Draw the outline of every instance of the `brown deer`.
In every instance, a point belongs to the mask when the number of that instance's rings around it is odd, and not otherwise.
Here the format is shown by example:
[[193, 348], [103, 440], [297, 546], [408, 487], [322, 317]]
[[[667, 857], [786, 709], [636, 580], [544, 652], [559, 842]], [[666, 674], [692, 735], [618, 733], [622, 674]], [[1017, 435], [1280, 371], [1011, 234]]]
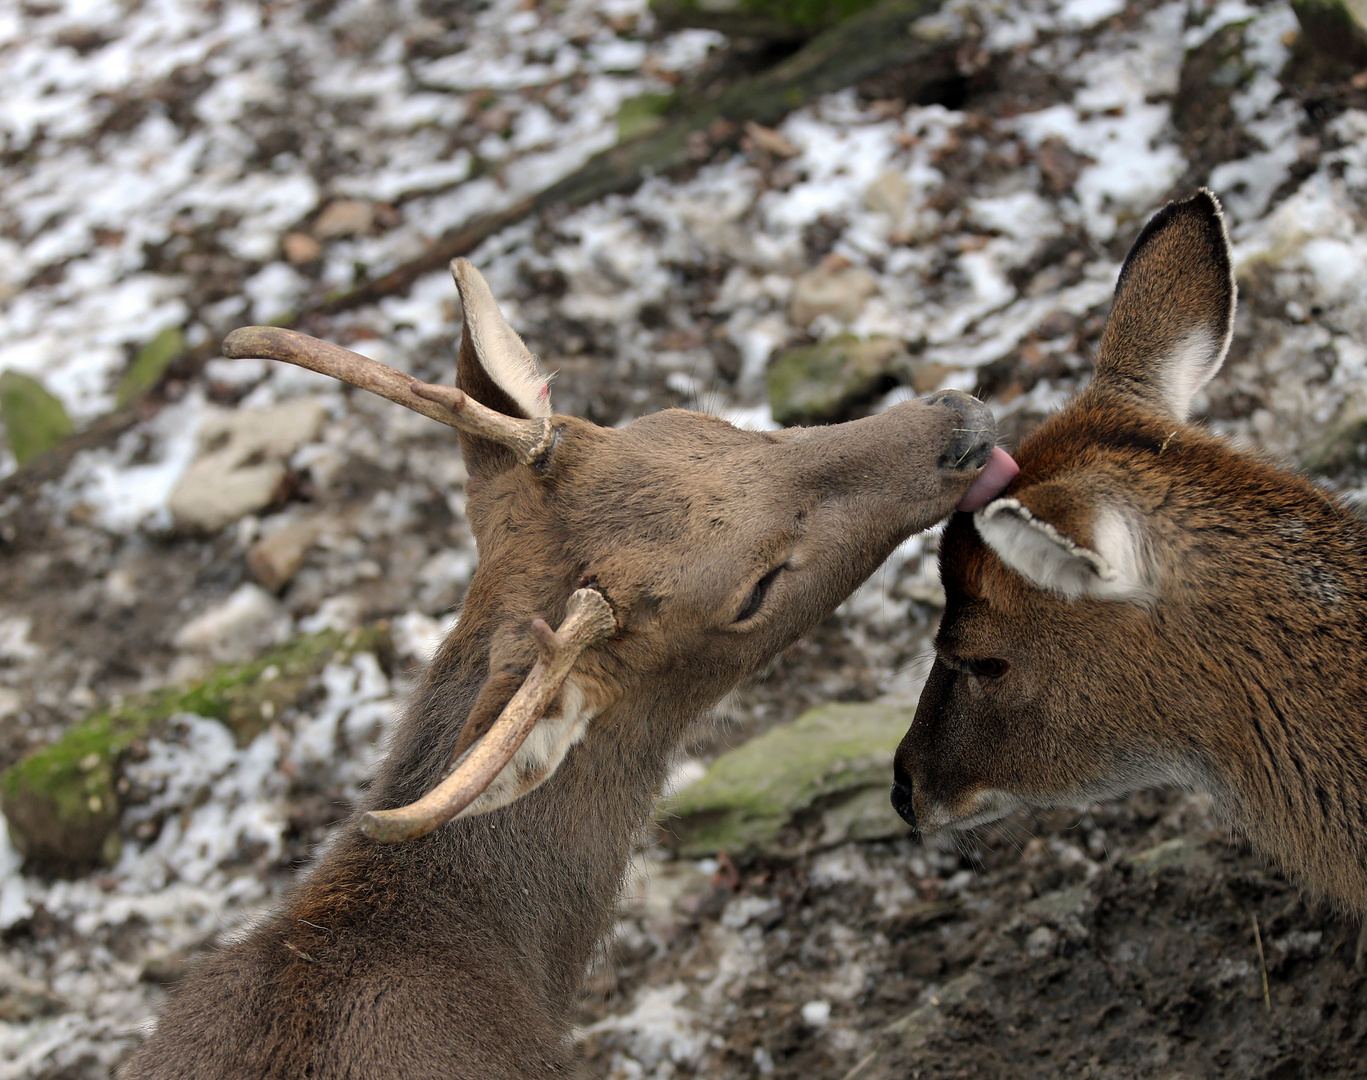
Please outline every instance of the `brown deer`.
[[1023, 807], [1079, 805], [1160, 783], [1209, 790], [1226, 820], [1266, 856], [1303, 882], [1359, 911], [1367, 910], [1367, 529], [1353, 513], [1308, 480], [1265, 462], [1186, 422], [1192, 397], [1218, 371], [1230, 343], [1236, 296], [1227, 237], [1217, 199], [1204, 189], [1187, 201], [1169, 204], [1142, 229], [1121, 270], [1090, 387], [1023, 441], [1016, 455], [1021, 471], [1004, 492], [973, 514], [956, 514], [945, 532], [939, 564], [948, 602], [935, 644], [936, 657], [911, 726], [897, 753], [893, 804], [907, 821], [926, 830], [971, 828]]
[[363, 807], [274, 914], [236, 943], [197, 964], [122, 1074], [126, 1078], [518, 1078], [571, 1075], [576, 1071], [567, 1020], [587, 961], [610, 920], [634, 837], [647, 819], [675, 748], [701, 712], [827, 616], [903, 539], [948, 515], [974, 484], [990, 483], [1000, 460], [989, 410], [970, 396], [951, 391], [834, 427], [751, 433], [697, 412], [668, 409], [615, 430], [551, 412], [546, 380], [471, 263], [452, 264], [465, 310], [456, 389], [428, 386], [335, 346], [283, 330], [249, 327], [228, 337], [225, 354], [282, 359], [333, 374], [455, 426], [468, 471], [468, 515], [482, 557], [456, 626], [423, 678]]

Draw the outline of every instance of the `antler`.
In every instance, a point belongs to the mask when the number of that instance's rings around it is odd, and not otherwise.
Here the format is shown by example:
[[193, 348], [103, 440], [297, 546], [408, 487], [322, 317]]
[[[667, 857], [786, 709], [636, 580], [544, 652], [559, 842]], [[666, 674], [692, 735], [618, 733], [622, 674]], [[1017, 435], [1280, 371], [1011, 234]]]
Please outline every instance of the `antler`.
[[615, 632], [615, 620], [607, 600], [594, 588], [578, 589], [569, 599], [566, 616], [558, 631], [551, 631], [545, 620], [534, 619], [531, 628], [541, 654], [529, 675], [484, 737], [466, 754], [454, 771], [421, 799], [405, 807], [365, 813], [361, 821], [361, 831], [372, 840], [385, 843], [417, 838], [448, 822], [472, 803], [507, 765], [563, 685], [574, 663], [584, 650]]
[[249, 326], [232, 331], [223, 342], [223, 354], [229, 358], [265, 358], [286, 362], [330, 376], [390, 400], [437, 421], [509, 447], [523, 464], [534, 464], [544, 456], [552, 441], [552, 425], [547, 417], [531, 420], [509, 417], [478, 402], [457, 388], [427, 384], [384, 364], [344, 348], [293, 330], [264, 326]]

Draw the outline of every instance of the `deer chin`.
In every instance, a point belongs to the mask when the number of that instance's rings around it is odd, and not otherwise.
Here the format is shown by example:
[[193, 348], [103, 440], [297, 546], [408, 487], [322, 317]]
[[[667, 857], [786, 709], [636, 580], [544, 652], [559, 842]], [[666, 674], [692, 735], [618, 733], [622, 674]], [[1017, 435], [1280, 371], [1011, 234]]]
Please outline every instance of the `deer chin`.
[[961, 800], [959, 808], [952, 808], [938, 802], [916, 810], [916, 819], [919, 827], [925, 834], [942, 830], [963, 831], [999, 820], [1015, 810], [1028, 805], [1023, 799], [1009, 792], [995, 789], [983, 789]]
[[[508, 763], [478, 797], [456, 816], [462, 818], [484, 814], [509, 804], [531, 792], [553, 774], [573, 746], [582, 739], [601, 707], [589, 704], [580, 681], [572, 674], [564, 682], [560, 696], [559, 714], [543, 716]], [[458, 767], [466, 754], [454, 764]]]

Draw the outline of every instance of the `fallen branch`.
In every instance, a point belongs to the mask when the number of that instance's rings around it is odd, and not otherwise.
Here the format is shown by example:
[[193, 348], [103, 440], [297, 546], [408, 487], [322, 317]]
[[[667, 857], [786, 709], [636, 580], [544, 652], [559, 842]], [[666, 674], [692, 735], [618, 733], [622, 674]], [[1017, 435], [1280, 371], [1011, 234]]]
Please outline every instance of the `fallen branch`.
[[487, 237], [536, 212], [575, 209], [610, 195], [635, 189], [648, 175], [664, 175], [707, 159], [723, 148], [737, 145], [747, 122], [770, 126], [812, 100], [896, 68], [911, 70], [928, 86], [943, 79], [952, 70], [958, 42], [914, 24], [938, 10], [942, 0], [888, 0], [815, 37], [793, 55], [768, 70], [736, 83], [713, 100], [698, 104], [660, 129], [620, 143], [591, 157], [582, 167], [540, 192], [502, 210], [443, 233], [421, 256], [306, 313], [327, 315], [371, 303], [386, 295], [403, 292], [419, 277], [445, 267], [452, 258], [467, 254]]

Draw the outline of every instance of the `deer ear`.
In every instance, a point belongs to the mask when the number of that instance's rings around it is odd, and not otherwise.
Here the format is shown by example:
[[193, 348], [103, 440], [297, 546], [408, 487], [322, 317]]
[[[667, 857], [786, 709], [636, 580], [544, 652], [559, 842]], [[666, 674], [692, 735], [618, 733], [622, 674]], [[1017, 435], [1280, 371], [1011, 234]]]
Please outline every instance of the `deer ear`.
[[[503, 316], [484, 278], [469, 260], [455, 258], [450, 267], [463, 304], [463, 332], [457, 367], [457, 386], [477, 401], [506, 415], [528, 420], [552, 415], [548, 378], [542, 373], [535, 358]], [[506, 449], [462, 431], [459, 436], [463, 455], [470, 469], [505, 466], [514, 460]]]
[[1150, 220], [1131, 248], [1120, 272], [1111, 313], [1099, 347], [1095, 386], [1137, 396], [1148, 407], [1178, 421], [1186, 420], [1193, 397], [1220, 369], [1231, 341], [1236, 297], [1228, 239], [1221, 207], [1212, 192], [1202, 189], [1189, 200], [1169, 203]]
[[1110, 600], [1148, 600], [1154, 595], [1153, 577], [1138, 514], [1113, 492], [1102, 477], [1074, 475], [1025, 487], [1008, 498], [999, 498], [975, 513], [973, 522], [982, 538], [1007, 565], [1034, 585], [1072, 599], [1087, 597]]

